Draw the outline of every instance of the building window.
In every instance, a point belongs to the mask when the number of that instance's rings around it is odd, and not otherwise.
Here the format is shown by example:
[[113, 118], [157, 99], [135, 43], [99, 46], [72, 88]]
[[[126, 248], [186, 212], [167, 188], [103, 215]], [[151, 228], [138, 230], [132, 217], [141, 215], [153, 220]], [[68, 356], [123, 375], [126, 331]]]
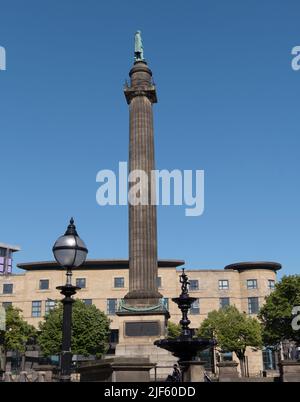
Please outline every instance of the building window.
[[162, 278], [161, 277], [157, 277], [156, 280], [157, 286], [158, 288], [162, 288]]
[[113, 329], [111, 331], [110, 329], [109, 341], [110, 343], [117, 344], [119, 341], [119, 330]]
[[266, 370], [276, 370], [276, 358], [275, 356], [276, 352], [274, 348], [268, 347], [264, 347], [262, 351], [263, 361], [263, 369]]
[[165, 297], [162, 299], [164, 307], [168, 310], [169, 310], [169, 298], [165, 298]]
[[7, 249], [5, 248], [0, 247], [0, 257], [6, 257]]
[[228, 290], [229, 288], [229, 281], [227, 280], [219, 280], [219, 290]]
[[272, 290], [275, 288], [275, 280], [268, 280], [268, 287], [271, 291]]
[[220, 303], [220, 307], [221, 309], [226, 307], [230, 305], [230, 298], [228, 297], [223, 297], [219, 299]]
[[32, 317], [39, 317], [41, 316], [41, 312], [42, 302], [40, 301], [32, 301]]
[[49, 280], [47, 279], [41, 279], [39, 282], [39, 289], [42, 290], [48, 290], [49, 288]]
[[194, 279], [193, 280], [189, 280], [190, 283], [189, 288], [190, 291], [194, 291], [199, 290], [199, 281]]
[[76, 278], [76, 286], [82, 288], [80, 289], [86, 288], [86, 278]]
[[115, 278], [114, 279], [114, 288], [124, 288], [124, 277], [117, 277]]
[[12, 294], [13, 292], [13, 284], [3, 284], [3, 294]]
[[5, 310], [12, 306], [12, 302], [2, 302], [2, 306]]
[[49, 314], [49, 312], [55, 308], [56, 304], [57, 303], [53, 300], [48, 299], [48, 300], [45, 301], [45, 315]]
[[191, 314], [199, 314], [200, 312], [200, 306], [199, 299], [196, 299], [191, 306], [190, 313]]
[[110, 315], [115, 315], [115, 314], [117, 310], [117, 299], [113, 298], [115, 299], [107, 299], [107, 314]]
[[259, 310], [259, 302], [258, 297], [252, 297], [248, 298], [248, 313], [251, 314], [257, 314]]
[[92, 305], [92, 299], [82, 299], [82, 302], [86, 305]]
[[247, 289], [257, 289], [257, 280], [255, 279], [248, 279], [247, 282]]

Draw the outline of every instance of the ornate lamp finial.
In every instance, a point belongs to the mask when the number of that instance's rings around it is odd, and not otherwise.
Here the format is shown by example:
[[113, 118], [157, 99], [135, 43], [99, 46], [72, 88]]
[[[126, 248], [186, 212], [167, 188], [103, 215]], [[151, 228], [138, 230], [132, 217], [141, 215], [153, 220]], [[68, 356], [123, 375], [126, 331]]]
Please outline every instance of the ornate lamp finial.
[[76, 226], [75, 226], [73, 217], [71, 217], [70, 222], [65, 233], [65, 237], [67, 235], [73, 235], [78, 236], [76, 229]]

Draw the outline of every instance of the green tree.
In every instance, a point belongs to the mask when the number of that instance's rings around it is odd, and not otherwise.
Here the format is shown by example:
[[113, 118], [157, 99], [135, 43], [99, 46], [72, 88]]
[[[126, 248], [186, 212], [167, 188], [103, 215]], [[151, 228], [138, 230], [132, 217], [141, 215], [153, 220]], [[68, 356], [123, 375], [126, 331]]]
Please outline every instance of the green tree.
[[2, 364], [5, 369], [5, 358], [7, 351], [14, 351], [20, 353], [22, 356], [22, 370], [25, 366], [25, 358], [26, 346], [29, 340], [35, 338], [37, 334], [35, 327], [27, 323], [23, 318], [21, 314], [22, 310], [13, 306], [9, 306], [6, 310], [6, 331], [0, 331], [1, 341], [3, 353], [3, 360]]
[[293, 275], [289, 276], [285, 276], [276, 284], [275, 289], [270, 295], [266, 297], [266, 301], [260, 311], [259, 315], [263, 328], [263, 339], [266, 345], [277, 345], [284, 340], [294, 341], [299, 344], [300, 342], [300, 331], [295, 331], [292, 327], [292, 320], [293, 318], [292, 313], [293, 307], [300, 306], [300, 275]]
[[[108, 350], [109, 343], [108, 342], [110, 321], [107, 316], [93, 305], [87, 305], [80, 300], [76, 300], [73, 305], [72, 318], [72, 351], [74, 354], [93, 355], [100, 357]], [[38, 343], [42, 351], [45, 356], [54, 355], [60, 353], [62, 340], [63, 305], [59, 302], [58, 306], [49, 312], [44, 321], [39, 324], [40, 333], [38, 337]]]
[[262, 339], [261, 326], [258, 320], [243, 313], [239, 312], [235, 306], [229, 306], [222, 309], [213, 311], [209, 313], [207, 318], [203, 322], [197, 332], [197, 336], [208, 338], [213, 337], [216, 339], [219, 348], [224, 351], [235, 352], [239, 360], [242, 374], [245, 375], [245, 356], [246, 348], [249, 347], [262, 348]]
[[168, 321], [167, 334], [167, 336], [169, 339], [173, 339], [179, 337], [181, 333], [181, 328], [179, 324], [174, 323], [170, 321]]

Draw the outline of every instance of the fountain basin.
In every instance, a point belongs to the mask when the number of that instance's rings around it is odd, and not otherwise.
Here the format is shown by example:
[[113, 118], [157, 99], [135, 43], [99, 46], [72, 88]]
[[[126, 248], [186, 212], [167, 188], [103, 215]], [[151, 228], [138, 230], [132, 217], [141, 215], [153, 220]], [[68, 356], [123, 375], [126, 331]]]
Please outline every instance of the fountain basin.
[[173, 339], [163, 339], [155, 341], [154, 344], [159, 347], [169, 351], [175, 356], [179, 358], [179, 363], [187, 361], [195, 360], [197, 353], [210, 347], [214, 345], [215, 341], [211, 339], [201, 338], [193, 338], [180, 336]]

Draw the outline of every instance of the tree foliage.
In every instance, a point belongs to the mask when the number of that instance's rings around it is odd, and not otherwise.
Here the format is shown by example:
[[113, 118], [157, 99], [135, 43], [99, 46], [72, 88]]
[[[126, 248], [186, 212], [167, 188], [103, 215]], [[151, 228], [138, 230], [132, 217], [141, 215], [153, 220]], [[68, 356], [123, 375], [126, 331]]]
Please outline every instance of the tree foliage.
[[13, 306], [9, 306], [6, 310], [6, 331], [2, 333], [4, 349], [8, 351], [9, 350], [16, 351], [22, 353], [24, 353], [26, 349], [26, 345], [29, 340], [37, 335], [37, 332], [35, 328], [24, 320], [21, 314], [22, 310]]
[[[110, 322], [107, 316], [93, 305], [87, 305], [80, 300], [76, 300], [73, 305], [72, 318], [72, 351], [74, 354], [89, 355], [95, 355], [100, 358], [108, 349], [109, 326]], [[61, 350], [62, 336], [63, 307], [61, 302], [46, 316], [44, 321], [40, 323], [39, 327], [41, 331], [38, 338], [38, 342], [44, 355], [46, 356], [58, 354]]]
[[170, 339], [173, 339], [179, 337], [181, 333], [181, 328], [179, 324], [174, 323], [170, 321], [168, 321], [167, 333], [167, 337]]
[[239, 312], [235, 306], [229, 306], [222, 309], [210, 312], [205, 320], [204, 320], [197, 333], [198, 336], [208, 338], [213, 337], [216, 339], [218, 347], [222, 350], [225, 351], [235, 352], [239, 360], [243, 360], [247, 346], [248, 347], [262, 348], [262, 339], [261, 326], [258, 320], [243, 313]]
[[279, 344], [281, 341], [286, 340], [294, 341], [300, 344], [300, 331], [294, 331], [291, 324], [293, 319], [292, 312], [293, 307], [300, 306], [300, 275], [292, 275], [290, 276], [285, 276], [276, 284], [275, 289], [266, 299], [264, 306], [260, 309], [259, 317], [263, 326], [263, 339], [265, 344], [272, 345]]

